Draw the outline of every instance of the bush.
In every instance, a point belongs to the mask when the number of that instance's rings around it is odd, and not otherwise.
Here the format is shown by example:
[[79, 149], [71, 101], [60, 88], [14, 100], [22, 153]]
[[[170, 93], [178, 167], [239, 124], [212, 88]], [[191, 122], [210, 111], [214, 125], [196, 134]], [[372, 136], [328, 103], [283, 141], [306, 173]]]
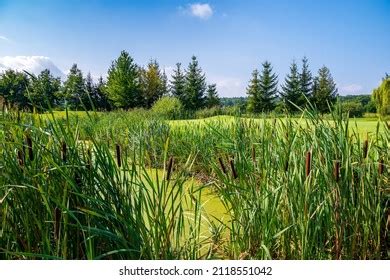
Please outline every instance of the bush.
[[345, 113], [349, 113], [349, 117], [363, 117], [364, 112], [364, 108], [362, 104], [358, 102], [350, 101], [342, 103], [342, 112]]
[[199, 119], [202, 118], [206, 118], [215, 116], [223, 114], [222, 113], [221, 108], [217, 106], [216, 107], [206, 108], [199, 110], [195, 112], [195, 118]]
[[152, 112], [160, 117], [167, 119], [176, 119], [180, 118], [183, 113], [183, 108], [182, 104], [178, 98], [165, 96], [161, 98], [154, 104], [152, 108]]

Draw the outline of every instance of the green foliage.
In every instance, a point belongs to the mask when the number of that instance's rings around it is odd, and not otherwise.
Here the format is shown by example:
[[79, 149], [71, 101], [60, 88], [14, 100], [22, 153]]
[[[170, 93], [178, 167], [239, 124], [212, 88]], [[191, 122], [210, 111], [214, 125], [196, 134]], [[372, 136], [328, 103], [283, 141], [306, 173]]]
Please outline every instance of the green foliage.
[[174, 97], [165, 96], [161, 98], [156, 102], [155, 102], [152, 108], [152, 112], [156, 114], [158, 116], [160, 116], [167, 119], [175, 119], [180, 118], [183, 113], [183, 106], [181, 102], [178, 98]]
[[248, 98], [247, 108], [248, 112], [253, 113], [260, 113], [262, 110], [262, 106], [260, 88], [260, 84], [259, 73], [257, 69], [255, 69], [252, 73], [252, 79], [251, 79], [247, 88], [247, 92]]
[[28, 100], [26, 96], [29, 84], [29, 80], [26, 74], [12, 70], [8, 70], [0, 75], [0, 95], [4, 100], [3, 105], [7, 107], [9, 106], [13, 107], [17, 107], [21, 109], [28, 107]]
[[390, 78], [386, 77], [387, 78], [384, 78], [381, 84], [378, 88], [374, 89], [372, 95], [372, 99], [375, 103], [376, 104], [377, 112], [383, 116], [389, 115], [390, 113]]
[[349, 117], [363, 117], [364, 111], [365, 113], [364, 108], [362, 104], [358, 102], [354, 101], [346, 101], [348, 102], [344, 102], [341, 104], [343, 113], [348, 113]]
[[220, 106], [220, 100], [218, 96], [217, 87], [216, 89], [216, 84], [210, 84], [212, 85], [208, 85], [207, 90], [205, 103], [207, 108], [210, 108]]
[[304, 57], [302, 60], [302, 70], [300, 74], [300, 78], [301, 90], [302, 94], [306, 97], [306, 100], [310, 100], [312, 97], [313, 91], [312, 93], [313, 85], [313, 80], [312, 75], [309, 69], [308, 61], [307, 57]]
[[81, 109], [83, 108], [82, 104], [85, 100], [86, 91], [85, 90], [85, 80], [82, 72], [77, 66], [77, 64], [73, 64], [67, 77], [67, 79], [64, 83], [62, 90], [59, 96], [65, 106], [69, 106], [72, 109]]
[[337, 98], [337, 93], [338, 91], [335, 83], [330, 73], [330, 70], [325, 66], [324, 66], [318, 70], [318, 76], [315, 77], [313, 87], [313, 100], [312, 98], [313, 103], [319, 112], [324, 113], [330, 112], [330, 108]]
[[262, 71], [260, 75], [256, 69], [252, 74], [252, 78], [249, 85], [247, 89], [247, 95], [249, 95], [248, 102], [248, 111], [253, 113], [268, 112], [272, 111], [275, 107], [275, 100], [277, 96], [277, 90], [278, 78], [276, 74], [272, 72], [272, 67], [270, 62], [266, 61], [262, 64]]
[[290, 72], [285, 79], [285, 83], [282, 86], [281, 96], [283, 101], [286, 108], [290, 113], [299, 111], [298, 106], [303, 108], [305, 105], [305, 100], [301, 90], [302, 90], [301, 82], [297, 64], [294, 60], [290, 67]]
[[194, 56], [192, 56], [192, 59], [186, 71], [185, 80], [185, 96], [182, 100], [183, 105], [185, 109], [193, 111], [205, 107], [206, 80], [205, 75], [200, 67], [199, 67], [197, 58]]
[[56, 105], [57, 101], [57, 97], [60, 91], [61, 83], [60, 78], [53, 77], [48, 69], [44, 69], [38, 76], [31, 79], [30, 87], [28, 93], [28, 97], [33, 106], [35, 106], [38, 110], [42, 110], [44, 111]]
[[126, 51], [122, 51], [119, 57], [114, 61], [113, 61], [108, 73], [106, 92], [109, 99], [115, 107], [120, 108], [127, 109], [131, 108], [140, 107], [144, 104], [142, 98], [140, 82], [140, 75], [138, 67], [135, 63], [133, 59]]
[[185, 79], [185, 75], [182, 70], [181, 67], [181, 63], [177, 63], [176, 65], [176, 69], [173, 70], [173, 74], [172, 75], [170, 85], [170, 91], [173, 96], [178, 98], [182, 103], [185, 102], [185, 83], [186, 83]]
[[0, 116], [0, 225], [0, 259], [289, 259], [388, 259], [387, 210], [389, 206], [389, 161], [390, 129], [383, 123], [377, 123], [384, 129], [363, 139], [341, 114], [331, 113], [331, 120], [324, 120], [319, 115], [306, 112], [299, 121], [295, 118], [253, 119], [234, 117], [219, 117], [206, 120], [176, 121], [169, 122], [157, 119], [147, 109], [103, 113], [66, 112], [64, 119], [50, 115], [24, 114], [18, 116], [12, 112]]
[[161, 72], [158, 62], [154, 60], [149, 62], [146, 69], [141, 69], [140, 79], [141, 81], [140, 85], [144, 103], [143, 106], [149, 108], [159, 99], [163, 96], [167, 94], [167, 79], [164, 73]]

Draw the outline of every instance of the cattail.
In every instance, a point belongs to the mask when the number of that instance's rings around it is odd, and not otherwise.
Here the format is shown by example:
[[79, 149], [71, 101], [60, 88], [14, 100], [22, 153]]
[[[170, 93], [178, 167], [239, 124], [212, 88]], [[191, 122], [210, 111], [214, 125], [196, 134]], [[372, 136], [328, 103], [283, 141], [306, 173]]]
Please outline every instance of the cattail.
[[77, 187], [81, 187], [82, 183], [82, 181], [80, 173], [78, 170], [76, 170], [75, 175], [75, 183]]
[[59, 208], [57, 206], [54, 211], [54, 238], [57, 240], [59, 237], [59, 232], [61, 216], [61, 212]]
[[288, 170], [289, 164], [288, 159], [286, 159], [284, 169], [286, 173]]
[[309, 150], [306, 154], [305, 172], [307, 178], [309, 176], [311, 169], [311, 153]]
[[333, 172], [334, 178], [336, 181], [337, 182], [339, 181], [340, 173], [340, 161], [336, 160], [335, 162], [334, 160]]
[[86, 165], [87, 169], [91, 169], [92, 163], [92, 156], [91, 151], [89, 148], [87, 151], [87, 163]]
[[[337, 189], [335, 189], [334, 194], [334, 217], [336, 229], [335, 232], [335, 249], [334, 247], [335, 253], [335, 257], [336, 259], [340, 259], [341, 253], [341, 243], [340, 236], [342, 236], [341, 231], [342, 233], [342, 225], [340, 219], [340, 197], [339, 193]], [[340, 229], [339, 227], [340, 225]]]
[[382, 159], [381, 158], [378, 164], [378, 171], [379, 175], [382, 175], [384, 171], [384, 160]]
[[118, 167], [121, 167], [121, 149], [119, 144], [116, 144], [116, 155], [117, 163]]
[[366, 140], [364, 141], [363, 150], [363, 158], [367, 158], [368, 152], [368, 140]]
[[64, 163], [65, 161], [66, 163], [67, 157], [67, 146], [65, 142], [62, 142], [61, 147], [61, 157]]
[[166, 180], [169, 181], [171, 176], [173, 164], [173, 157], [171, 156], [168, 163], [167, 169]]
[[25, 166], [24, 165], [24, 160], [25, 162], [24, 158], [24, 154], [22, 150], [18, 150], [17, 152], [18, 162], [21, 167]]
[[221, 170], [222, 170], [224, 174], [227, 174], [227, 172], [224, 164], [222, 159], [220, 157], [218, 158], [219, 162], [220, 166], [221, 166]]
[[230, 164], [233, 177], [235, 180], [238, 176], [236, 170], [235, 171], [234, 161], [231, 159], [229, 162]]
[[256, 152], [255, 147], [256, 146], [252, 145], [251, 156], [252, 156], [252, 160], [255, 165], [256, 162]]
[[26, 142], [28, 149], [29, 160], [33, 160], [34, 156], [33, 154], [32, 139], [29, 135], [26, 135]]

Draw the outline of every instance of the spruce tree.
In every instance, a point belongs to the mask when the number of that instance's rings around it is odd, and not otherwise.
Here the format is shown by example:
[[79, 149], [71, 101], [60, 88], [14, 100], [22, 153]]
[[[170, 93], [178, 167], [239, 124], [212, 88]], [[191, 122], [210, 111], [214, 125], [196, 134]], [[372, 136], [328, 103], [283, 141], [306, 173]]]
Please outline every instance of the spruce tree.
[[314, 78], [313, 95], [313, 102], [319, 112], [324, 113], [329, 112], [330, 108], [329, 107], [336, 101], [337, 97], [337, 93], [338, 91], [335, 82], [334, 82], [329, 69], [325, 66], [324, 66], [318, 70], [318, 76]]
[[309, 69], [308, 60], [305, 56], [302, 60], [302, 70], [300, 74], [300, 79], [301, 91], [305, 99], [303, 103], [305, 103], [312, 98], [313, 91], [313, 80], [312, 75]]
[[171, 79], [170, 86], [170, 91], [173, 96], [179, 99], [182, 103], [183, 105], [185, 102], [185, 83], [186, 83], [185, 79], [185, 75], [182, 70], [181, 67], [181, 63], [176, 63], [176, 68], [173, 72]]
[[143, 106], [144, 102], [142, 98], [140, 86], [140, 72], [138, 67], [135, 63], [133, 59], [126, 51], [122, 51], [120, 55], [116, 60], [112, 62], [110, 69], [108, 70], [107, 87], [106, 86], [107, 95], [109, 99], [115, 107], [120, 108], [126, 109]]
[[198, 64], [197, 58], [194, 56], [192, 56], [192, 59], [186, 71], [185, 82], [185, 96], [183, 105], [186, 109], [193, 110], [197, 110], [203, 108], [205, 104], [206, 78]]
[[218, 96], [217, 87], [216, 89], [216, 84], [210, 84], [209, 86], [208, 84], [206, 95], [206, 107], [210, 108], [218, 106], [220, 106], [220, 100]]
[[63, 90], [61, 96], [66, 105], [73, 109], [77, 109], [81, 108], [81, 100], [83, 96], [84, 98], [85, 92], [85, 88], [84, 83], [85, 83], [82, 72], [77, 66], [77, 64], [73, 64], [67, 77], [67, 79], [64, 83]]
[[260, 103], [259, 107], [260, 111], [264, 111], [267, 112], [272, 111], [275, 107], [275, 100], [277, 96], [277, 91], [278, 78], [276, 74], [272, 72], [272, 67], [270, 62], [266, 61], [262, 64], [263, 69], [259, 77], [259, 87], [260, 85], [259, 94]]
[[252, 78], [249, 82], [249, 84], [247, 88], [248, 101], [247, 108], [248, 112], [253, 113], [261, 113], [263, 108], [262, 106], [261, 89], [259, 74], [258, 70], [256, 68], [252, 73]]
[[94, 106], [96, 109], [96, 88], [91, 75], [89, 71], [85, 79], [85, 92], [82, 97], [81, 99], [83, 104], [87, 110], [91, 110]]
[[304, 106], [301, 89], [300, 77], [297, 65], [295, 61], [290, 65], [290, 72], [285, 79], [285, 83], [282, 85], [282, 89], [281, 93], [282, 99], [286, 108], [290, 113], [298, 111], [298, 109], [296, 106], [302, 107]]
[[97, 83], [95, 87], [95, 91], [96, 95], [97, 105], [96, 105], [99, 110], [103, 110], [107, 111], [112, 109], [111, 108], [110, 102], [107, 96], [106, 88], [106, 84], [103, 79], [102, 76], [100, 76]]

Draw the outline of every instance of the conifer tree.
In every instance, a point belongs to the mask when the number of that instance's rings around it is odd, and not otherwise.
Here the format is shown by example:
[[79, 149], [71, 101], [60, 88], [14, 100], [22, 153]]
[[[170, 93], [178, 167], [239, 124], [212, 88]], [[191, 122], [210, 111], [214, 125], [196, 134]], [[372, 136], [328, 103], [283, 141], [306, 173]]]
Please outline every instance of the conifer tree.
[[97, 83], [95, 87], [97, 107], [99, 110], [103, 110], [107, 111], [111, 110], [111, 107], [110, 102], [107, 96], [106, 88], [106, 84], [103, 79], [102, 76], [100, 76]]
[[329, 112], [330, 108], [329, 107], [336, 101], [337, 97], [337, 93], [338, 91], [335, 82], [334, 82], [329, 69], [325, 66], [324, 66], [318, 70], [318, 76], [314, 78], [313, 93], [313, 102], [319, 112], [324, 113]]
[[186, 71], [185, 80], [185, 97], [183, 101], [183, 106], [187, 109], [191, 110], [195, 110], [203, 108], [205, 104], [206, 79], [204, 74], [198, 64], [197, 58], [194, 56], [192, 56], [192, 59]]
[[248, 102], [247, 108], [248, 112], [253, 113], [261, 113], [262, 111], [261, 87], [260, 83], [259, 74], [259, 73], [257, 69], [255, 69], [252, 73], [252, 78], [249, 82], [249, 84], [247, 88]]
[[126, 109], [143, 106], [144, 102], [142, 98], [140, 84], [140, 72], [138, 67], [135, 63], [133, 59], [126, 51], [122, 51], [119, 57], [114, 61], [113, 61], [108, 73], [106, 92], [109, 99], [115, 107], [120, 108]]
[[213, 107], [220, 106], [220, 100], [218, 96], [217, 87], [216, 89], [216, 84], [210, 84], [209, 86], [208, 84], [206, 95], [206, 107], [210, 108]]
[[182, 70], [181, 67], [181, 63], [176, 63], [176, 68], [173, 72], [171, 79], [170, 86], [170, 91], [173, 96], [177, 98], [184, 104], [185, 100], [185, 83], [186, 83], [185, 79], [185, 75]]
[[300, 74], [300, 77], [301, 91], [305, 98], [304, 102], [301, 103], [305, 103], [312, 98], [313, 80], [312, 75], [309, 69], [308, 60], [305, 56], [302, 60], [302, 70]]
[[285, 79], [284, 85], [282, 85], [282, 89], [281, 93], [282, 99], [286, 108], [290, 113], [295, 112], [299, 110], [296, 106], [300, 107], [304, 106], [303, 100], [304, 100], [301, 90], [300, 76], [298, 70], [295, 60], [290, 67], [290, 72]]
[[83, 94], [81, 99], [83, 104], [87, 110], [91, 110], [94, 106], [96, 108], [97, 103], [96, 102], [96, 88], [91, 75], [92, 74], [88, 73], [85, 79], [85, 93]]
[[261, 104], [259, 106], [261, 111], [267, 112], [272, 111], [275, 107], [275, 100], [277, 96], [277, 88], [278, 78], [276, 74], [272, 72], [272, 67], [270, 62], [266, 61], [262, 64], [263, 69], [259, 77], [259, 83], [260, 87], [259, 92], [260, 100]]
[[73, 64], [68, 75], [67, 79], [64, 83], [63, 90], [61, 96], [66, 106], [69, 105], [73, 109], [81, 109], [81, 101], [85, 94], [85, 88], [84, 83], [85, 83], [82, 72], [77, 66], [77, 64]]

